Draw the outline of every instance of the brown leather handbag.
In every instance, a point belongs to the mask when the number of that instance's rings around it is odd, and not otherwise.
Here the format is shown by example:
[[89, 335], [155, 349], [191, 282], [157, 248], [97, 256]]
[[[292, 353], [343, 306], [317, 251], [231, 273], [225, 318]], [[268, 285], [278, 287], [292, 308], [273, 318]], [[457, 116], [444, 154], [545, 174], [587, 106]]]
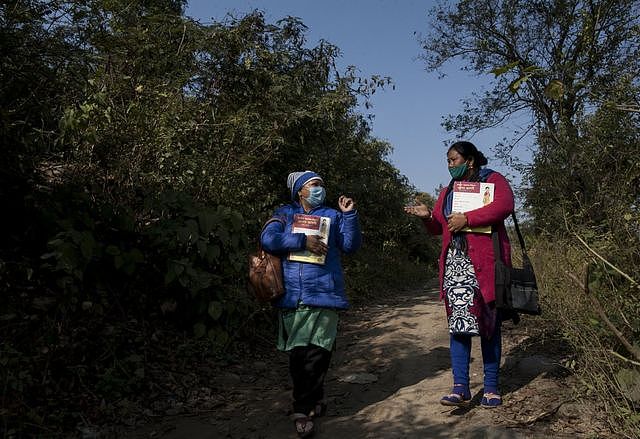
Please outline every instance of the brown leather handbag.
[[[284, 294], [284, 290], [282, 266], [280, 257], [270, 254], [263, 249], [259, 237], [257, 252], [249, 254], [249, 277], [248, 288], [260, 302], [272, 302], [278, 299]], [[280, 219], [272, 218], [264, 224], [263, 229], [272, 222], [285, 222]]]

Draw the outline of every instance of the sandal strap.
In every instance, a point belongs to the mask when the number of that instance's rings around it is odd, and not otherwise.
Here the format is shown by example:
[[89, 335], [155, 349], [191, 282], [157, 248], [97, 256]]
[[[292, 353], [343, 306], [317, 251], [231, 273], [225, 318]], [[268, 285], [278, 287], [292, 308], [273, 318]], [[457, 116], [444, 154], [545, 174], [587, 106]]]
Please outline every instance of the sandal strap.
[[461, 400], [466, 400], [471, 399], [471, 393], [468, 385], [462, 384], [454, 384], [449, 396], [455, 395], [460, 397]]
[[447, 395], [442, 398], [456, 398], [462, 401], [464, 400], [464, 395], [462, 394], [455, 393], [451, 393]]
[[495, 408], [502, 405], [502, 398], [500, 394], [490, 392], [486, 392], [483, 396], [480, 405], [485, 408]]

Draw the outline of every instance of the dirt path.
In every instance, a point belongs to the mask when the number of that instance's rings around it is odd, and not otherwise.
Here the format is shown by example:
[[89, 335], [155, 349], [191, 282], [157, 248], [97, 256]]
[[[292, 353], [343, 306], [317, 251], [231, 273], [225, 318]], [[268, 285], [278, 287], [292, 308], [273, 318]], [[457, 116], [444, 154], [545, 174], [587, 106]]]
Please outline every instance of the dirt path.
[[[505, 324], [503, 347], [502, 385], [504, 405], [492, 411], [478, 406], [482, 385], [482, 365], [479, 343], [474, 343], [471, 368], [473, 402], [468, 408], [452, 410], [438, 404], [439, 398], [450, 390], [451, 378], [447, 333], [443, 308], [434, 289], [401, 292], [374, 305], [355, 307], [343, 315], [335, 353], [326, 383], [328, 414], [318, 420], [317, 438], [438, 438], [613, 437], [603, 425], [600, 412], [587, 402], [577, 401], [571, 391], [573, 380], [559, 364], [565, 358], [565, 349], [558, 341], [541, 339], [534, 319], [516, 326]], [[264, 352], [257, 352], [247, 363], [235, 365], [217, 373], [207, 389], [202, 389], [201, 412], [160, 417], [152, 424], [128, 433], [131, 438], [195, 439], [204, 438], [296, 438], [292, 424], [287, 415], [291, 404], [286, 355], [266, 345]]]

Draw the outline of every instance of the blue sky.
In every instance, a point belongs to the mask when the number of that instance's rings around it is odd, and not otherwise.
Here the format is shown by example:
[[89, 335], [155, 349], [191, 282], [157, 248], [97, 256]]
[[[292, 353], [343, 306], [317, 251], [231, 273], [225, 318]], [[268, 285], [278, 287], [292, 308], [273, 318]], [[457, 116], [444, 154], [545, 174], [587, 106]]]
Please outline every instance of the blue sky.
[[[395, 84], [395, 91], [390, 88], [376, 92], [372, 100], [373, 108], [366, 110], [362, 107], [362, 113], [373, 114], [372, 133], [375, 137], [388, 141], [395, 149], [389, 159], [418, 190], [433, 193], [440, 184], [447, 184], [450, 178], [445, 163], [446, 143], [456, 138], [453, 133], [448, 133], [441, 127], [442, 117], [448, 114], [461, 112], [461, 99], [485, 87], [491, 79], [490, 75], [477, 77], [461, 71], [455, 65], [446, 68], [447, 77], [439, 80], [437, 75], [424, 71], [424, 63], [417, 58], [422, 52], [416, 35], [427, 33], [429, 10], [435, 2], [430, 0], [242, 0], [189, 0], [186, 14], [202, 22], [221, 21], [229, 11], [238, 17], [256, 9], [263, 11], [267, 20], [272, 23], [286, 16], [298, 16], [308, 28], [307, 39], [309, 46], [315, 46], [322, 38], [339, 47], [342, 53], [338, 66], [342, 70], [350, 65], [355, 66], [362, 77], [374, 75], [390, 76]], [[515, 172], [492, 160], [490, 147], [505, 135], [505, 131], [494, 130], [476, 135], [470, 139], [489, 159], [490, 167], [508, 176]]]

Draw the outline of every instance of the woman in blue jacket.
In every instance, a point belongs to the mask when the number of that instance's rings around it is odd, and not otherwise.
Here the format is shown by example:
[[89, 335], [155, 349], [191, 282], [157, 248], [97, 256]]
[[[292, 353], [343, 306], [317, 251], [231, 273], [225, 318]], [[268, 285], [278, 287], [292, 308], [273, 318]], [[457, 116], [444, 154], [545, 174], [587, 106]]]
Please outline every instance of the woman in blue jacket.
[[[290, 353], [289, 368], [293, 383], [293, 417], [297, 433], [301, 437], [310, 436], [314, 431], [313, 417], [321, 415], [326, 407], [323, 402], [324, 392], [324, 381], [335, 344], [339, 310], [348, 308], [349, 304], [346, 296], [341, 261], [341, 253], [354, 253], [361, 245], [361, 233], [354, 201], [343, 195], [338, 200], [339, 211], [324, 205], [326, 194], [322, 178], [312, 170], [288, 174], [287, 186], [290, 191], [292, 202], [277, 209], [272, 217], [280, 221], [268, 223], [261, 236], [261, 243], [265, 250], [282, 258], [285, 289], [285, 295], [273, 304], [279, 308], [279, 326], [278, 349]], [[328, 240], [324, 242], [320, 236], [293, 232], [294, 222], [297, 218], [297, 224], [303, 220], [316, 221], [329, 228]], [[302, 253], [313, 256], [324, 256], [324, 263], [295, 261], [295, 255]], [[296, 215], [310, 215], [314, 217], [296, 217]]]

